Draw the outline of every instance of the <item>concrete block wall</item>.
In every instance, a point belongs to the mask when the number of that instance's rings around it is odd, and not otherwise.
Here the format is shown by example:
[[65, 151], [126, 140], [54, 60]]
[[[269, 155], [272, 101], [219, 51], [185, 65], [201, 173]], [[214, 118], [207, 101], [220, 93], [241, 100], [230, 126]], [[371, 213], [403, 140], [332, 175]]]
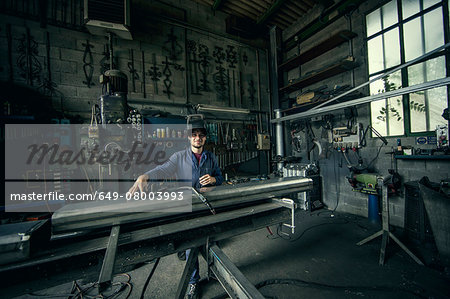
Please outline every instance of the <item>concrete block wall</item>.
[[[334, 209], [338, 203], [337, 210], [367, 217], [368, 213], [368, 195], [354, 192], [345, 177], [349, 174], [343, 154], [333, 150], [325, 137], [327, 135], [317, 122], [311, 122], [315, 135], [324, 148], [324, 152], [318, 160], [323, 181], [323, 200], [329, 209]], [[358, 35], [356, 38], [352, 39], [352, 52], [359, 66], [353, 70], [329, 78], [288, 95], [291, 99], [303, 91], [316, 88], [323, 85], [327, 85], [329, 89], [336, 85], [343, 85], [348, 84], [354, 87], [368, 81], [367, 50], [365, 39], [365, 14], [375, 8], [382, 1], [366, 1], [357, 8], [351, 15], [351, 25], [346, 18], [342, 17], [301, 44], [301, 50], [307, 50], [334, 33], [341, 30], [350, 29]], [[421, 161], [397, 160], [397, 168], [403, 182], [418, 180], [424, 176], [428, 176], [433, 181], [439, 181], [450, 176], [450, 163], [441, 161]], [[304, 64], [301, 68], [292, 70], [288, 74], [288, 79], [294, 79], [311, 71], [318, 69], [349, 54], [349, 44], [345, 43], [338, 47]], [[388, 175], [388, 169], [396, 167], [389, 153], [397, 144], [397, 138], [401, 138], [402, 146], [415, 146], [415, 137], [396, 137], [387, 139], [388, 145], [382, 147], [378, 157], [373, 164], [374, 171], [382, 175]], [[405, 215], [405, 201], [404, 194], [390, 198], [389, 206], [390, 212], [390, 224], [403, 228]], [[374, 138], [368, 133], [366, 146], [359, 151], [365, 165], [369, 164], [375, 157], [382, 143], [378, 138]], [[365, 129], [370, 122], [370, 104], [357, 106], [357, 121], [363, 124]], [[284, 41], [315, 18], [310, 17], [308, 22], [299, 22], [295, 24], [296, 28], [287, 28], [283, 34]], [[334, 121], [334, 126], [345, 126], [347, 121], [341, 111], [333, 111]], [[351, 152], [347, 154], [351, 163], [356, 165], [358, 160], [356, 155]], [[358, 91], [368, 96], [368, 88], [364, 87]], [[284, 58], [289, 58], [298, 50], [294, 49]], [[320, 14], [320, 10], [316, 10], [317, 18]]]
[[[238, 53], [238, 61], [235, 71], [235, 82], [231, 81], [229, 85], [236, 88], [230, 94], [239, 96], [239, 106], [255, 109], [255, 105], [249, 101], [248, 85], [250, 80], [255, 81], [255, 87], [260, 82], [261, 97], [264, 109], [268, 108], [269, 96], [267, 78], [266, 52], [230, 36], [225, 33], [225, 14], [221, 13], [212, 14], [210, 8], [191, 1], [171, 1], [176, 10], [186, 14], [186, 23], [191, 23], [200, 29], [191, 30], [179, 25], [153, 21], [151, 17], [141, 22], [146, 22], [152, 30], [146, 31], [146, 27], [136, 28], [136, 38], [131, 41], [114, 38], [113, 46], [115, 67], [124, 72], [128, 77], [129, 103], [139, 109], [157, 109], [177, 114], [186, 114], [187, 110], [170, 104], [201, 103], [228, 107], [229, 103], [218, 100], [214, 85], [213, 75], [216, 67], [212, 56], [215, 46], [219, 46], [226, 50], [228, 45], [232, 45]], [[16, 62], [19, 55], [18, 49], [20, 41], [28, 28], [32, 37], [37, 44], [37, 60], [41, 66], [41, 71], [32, 85], [37, 88], [47, 76], [46, 37], [48, 31], [50, 42], [50, 69], [52, 81], [56, 84], [57, 93], [52, 97], [54, 110], [63, 111], [66, 116], [79, 115], [85, 122], [90, 119], [91, 108], [101, 94], [101, 86], [99, 82], [101, 71], [100, 63], [104, 57], [105, 46], [109, 40], [102, 36], [95, 36], [85, 32], [49, 25], [44, 28], [37, 22], [14, 16], [2, 14], [0, 24], [0, 81], [9, 81], [8, 46], [6, 28], [7, 24], [11, 25], [12, 47], [13, 83], [26, 84], [26, 80], [21, 76]], [[186, 65], [185, 40], [193, 40], [208, 46], [211, 59], [211, 71], [208, 75], [209, 84], [212, 91], [198, 95], [191, 95], [188, 88]], [[168, 54], [163, 48], [166, 44], [172, 29], [181, 51], [176, 62], [185, 69], [176, 71], [172, 65], [167, 71], [163, 62]], [[87, 41], [91, 46], [93, 72], [92, 79], [93, 85], [89, 87], [85, 84], [84, 66], [89, 59], [85, 52]], [[153, 65], [153, 56], [156, 60], [156, 65], [162, 74], [155, 86], [148, 72]], [[129, 67], [132, 49], [134, 57], [134, 67], [139, 78], [135, 82], [135, 91], [132, 90], [132, 82]], [[165, 93], [164, 70], [170, 75], [172, 94], [169, 99]], [[156, 1], [137, 1], [133, 3], [149, 10]], [[242, 72], [244, 95], [241, 102], [239, 87], [239, 72]], [[260, 81], [257, 77], [256, 51], [260, 52]], [[242, 55], [245, 51], [249, 59], [247, 65], [242, 65]], [[233, 70], [223, 64], [228, 71], [232, 79]], [[142, 79], [145, 70], [145, 87]], [[144, 53], [144, 65], [141, 57]], [[178, 8], [181, 4], [184, 8]], [[206, 28], [202, 32], [201, 27]]]

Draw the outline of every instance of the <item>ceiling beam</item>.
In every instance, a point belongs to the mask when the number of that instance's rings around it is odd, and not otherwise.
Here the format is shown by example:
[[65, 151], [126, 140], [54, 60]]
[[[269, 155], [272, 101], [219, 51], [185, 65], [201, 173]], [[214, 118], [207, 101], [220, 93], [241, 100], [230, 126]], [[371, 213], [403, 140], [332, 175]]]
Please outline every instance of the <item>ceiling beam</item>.
[[219, 9], [220, 7], [226, 0], [214, 0], [214, 2], [212, 6], [212, 9], [215, 11]]
[[276, 0], [267, 10], [266, 12], [257, 19], [257, 23], [258, 25], [263, 24], [272, 16], [274, 15], [283, 4], [286, 0]]

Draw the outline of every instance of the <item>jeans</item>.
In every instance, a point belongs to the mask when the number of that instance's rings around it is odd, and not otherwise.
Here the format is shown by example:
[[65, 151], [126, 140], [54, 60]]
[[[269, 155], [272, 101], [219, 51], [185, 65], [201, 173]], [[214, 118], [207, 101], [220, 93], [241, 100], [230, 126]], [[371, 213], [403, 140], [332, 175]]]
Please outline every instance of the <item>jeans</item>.
[[[199, 266], [198, 257], [195, 262], [193, 271], [191, 276], [190, 279], [189, 283], [192, 284], [197, 284], [200, 279], [199, 270]], [[187, 249], [189, 250], [186, 250], [186, 261], [188, 260], [191, 249]]]

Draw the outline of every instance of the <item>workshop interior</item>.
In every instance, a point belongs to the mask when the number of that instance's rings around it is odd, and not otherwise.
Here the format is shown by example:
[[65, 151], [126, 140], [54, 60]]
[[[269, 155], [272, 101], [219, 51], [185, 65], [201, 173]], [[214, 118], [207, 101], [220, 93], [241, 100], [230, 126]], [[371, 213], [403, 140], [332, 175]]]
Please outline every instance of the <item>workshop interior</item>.
[[[449, 144], [450, 4], [446, 0], [6, 0], [0, 2], [0, 96], [3, 109], [1, 135], [5, 169], [3, 176], [5, 195], [1, 203], [0, 234], [1, 298], [450, 298], [450, 151]], [[194, 156], [194, 140], [204, 140], [201, 150], [211, 154], [216, 178], [206, 187], [196, 188], [192, 171], [206, 158]], [[175, 157], [183, 152], [192, 157], [184, 178], [174, 173], [147, 179], [144, 190], [130, 194], [129, 190], [145, 173], [175, 165]], [[212, 168], [202, 168], [199, 176], [212, 175]], [[201, 280], [191, 282], [195, 271]]]

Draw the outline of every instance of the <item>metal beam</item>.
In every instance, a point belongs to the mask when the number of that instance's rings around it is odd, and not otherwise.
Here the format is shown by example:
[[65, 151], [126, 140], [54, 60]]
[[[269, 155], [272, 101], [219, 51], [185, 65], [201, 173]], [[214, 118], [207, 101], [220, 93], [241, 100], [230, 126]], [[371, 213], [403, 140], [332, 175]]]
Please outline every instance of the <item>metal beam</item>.
[[264, 297], [256, 288], [242, 273], [223, 252], [217, 245], [213, 245], [208, 249], [209, 260], [212, 262], [211, 269], [231, 298], [248, 298], [263, 299]]
[[277, 0], [268, 8], [266, 12], [257, 19], [257, 25], [260, 25], [265, 23], [271, 16], [277, 12], [284, 3], [287, 0]]
[[352, 106], [359, 105], [382, 99], [389, 98], [402, 95], [425, 90], [432, 88], [435, 88], [443, 86], [450, 85], [450, 77], [445, 78], [436, 80], [408, 87], [403, 88], [388, 92], [370, 96], [365, 97], [325, 107], [313, 110], [309, 110], [304, 112], [270, 120], [272, 123], [276, 123], [291, 120], [298, 120], [325, 113]]
[[110, 235], [103, 262], [98, 282], [100, 292], [108, 287], [112, 280], [115, 262], [119, 236], [120, 232], [120, 225], [116, 225], [111, 228]]
[[215, 0], [212, 6], [213, 11], [215, 11], [219, 9], [222, 4], [223, 6], [223, 3], [227, 0]]

